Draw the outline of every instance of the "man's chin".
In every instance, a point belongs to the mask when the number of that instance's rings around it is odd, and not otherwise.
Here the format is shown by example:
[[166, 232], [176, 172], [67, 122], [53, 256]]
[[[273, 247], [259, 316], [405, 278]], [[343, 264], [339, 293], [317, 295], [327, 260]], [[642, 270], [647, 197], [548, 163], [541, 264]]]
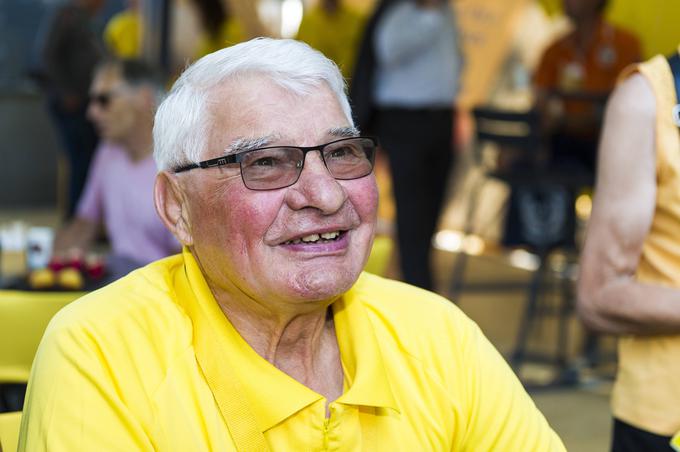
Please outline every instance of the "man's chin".
[[353, 271], [347, 268], [340, 268], [332, 266], [323, 268], [319, 267], [313, 270], [302, 272], [294, 277], [290, 289], [293, 295], [302, 300], [317, 301], [332, 300], [337, 298], [350, 289], [354, 284], [360, 275], [360, 271]]

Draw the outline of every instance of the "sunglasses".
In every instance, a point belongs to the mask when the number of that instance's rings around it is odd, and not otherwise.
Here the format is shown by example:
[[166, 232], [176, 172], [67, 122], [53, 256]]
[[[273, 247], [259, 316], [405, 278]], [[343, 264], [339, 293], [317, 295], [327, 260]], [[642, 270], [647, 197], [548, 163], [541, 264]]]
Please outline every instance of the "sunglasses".
[[90, 93], [89, 98], [89, 103], [97, 106], [103, 109], [105, 109], [109, 107], [114, 97], [120, 94], [116, 91], [107, 91], [109, 92]]

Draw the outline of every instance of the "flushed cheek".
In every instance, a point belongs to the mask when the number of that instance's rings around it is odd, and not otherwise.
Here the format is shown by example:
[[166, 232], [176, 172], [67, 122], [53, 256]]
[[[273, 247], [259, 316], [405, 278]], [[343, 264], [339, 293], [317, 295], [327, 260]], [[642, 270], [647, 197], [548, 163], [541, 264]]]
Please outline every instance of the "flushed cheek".
[[379, 197], [377, 186], [373, 177], [370, 177], [365, 180], [358, 180], [353, 182], [362, 182], [348, 190], [349, 198], [363, 222], [368, 222], [375, 221], [377, 214], [378, 199]]
[[232, 237], [231, 238], [240, 243], [240, 247], [244, 253], [261, 247], [267, 232], [276, 217], [277, 210], [269, 203], [264, 200], [255, 199], [254, 202], [243, 202], [231, 204], [235, 207], [230, 208], [229, 216], [227, 220]]

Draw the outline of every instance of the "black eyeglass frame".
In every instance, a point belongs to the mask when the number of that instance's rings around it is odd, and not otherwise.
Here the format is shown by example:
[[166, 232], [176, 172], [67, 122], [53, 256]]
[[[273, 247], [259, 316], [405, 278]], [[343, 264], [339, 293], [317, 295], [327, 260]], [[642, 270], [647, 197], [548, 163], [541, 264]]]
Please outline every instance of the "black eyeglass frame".
[[[297, 181], [304, 168], [304, 163], [309, 152], [318, 151], [324, 164], [331, 175], [333, 174], [328, 167], [323, 152], [324, 148], [337, 143], [350, 140], [363, 139], [370, 140], [374, 146], [373, 151], [370, 156], [367, 156], [371, 164], [371, 170], [367, 173], [360, 176], [348, 178], [340, 178], [333, 176], [336, 180], [352, 180], [361, 178], [366, 176], [373, 172], [378, 145], [378, 141], [376, 137], [368, 136], [357, 136], [343, 138], [319, 145], [306, 147], [300, 146], [282, 145], [261, 147], [211, 159], [178, 167], [173, 170], [175, 174], [198, 168], [203, 169], [213, 168], [238, 163], [241, 171], [241, 176], [244, 183], [249, 189], [259, 191], [279, 189], [294, 185]], [[243, 174], [242, 166], [240, 166], [244, 156], [252, 152], [280, 148], [284, 148], [297, 149], [303, 152], [301, 163], [298, 172], [297, 177], [289, 184], [270, 189], [254, 188], [249, 188]]]

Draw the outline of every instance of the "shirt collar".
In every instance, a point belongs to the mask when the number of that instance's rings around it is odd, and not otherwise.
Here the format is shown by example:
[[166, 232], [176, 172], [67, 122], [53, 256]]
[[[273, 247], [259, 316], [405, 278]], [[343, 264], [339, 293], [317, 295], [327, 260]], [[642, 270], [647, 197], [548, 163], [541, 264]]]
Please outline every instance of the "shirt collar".
[[366, 308], [361, 299], [361, 287], [365, 278], [363, 275], [356, 284], [333, 305], [335, 328], [340, 351], [347, 391], [338, 399], [339, 403], [387, 408], [400, 412], [399, 408], [394, 396], [383, 356]]
[[[183, 248], [184, 272], [178, 272], [175, 280], [180, 302], [190, 317], [193, 325], [193, 341], [197, 359], [208, 381], [220, 381], [220, 375], [230, 372], [235, 376], [260, 429], [264, 432], [309, 405], [324, 398], [278, 369], [255, 352], [234, 328], [217, 304], [194, 257], [188, 249]], [[398, 411], [375, 335], [364, 307], [352, 289], [333, 305], [334, 318], [347, 390], [337, 401], [338, 403], [391, 408]], [[217, 398], [215, 387], [210, 389]]]

